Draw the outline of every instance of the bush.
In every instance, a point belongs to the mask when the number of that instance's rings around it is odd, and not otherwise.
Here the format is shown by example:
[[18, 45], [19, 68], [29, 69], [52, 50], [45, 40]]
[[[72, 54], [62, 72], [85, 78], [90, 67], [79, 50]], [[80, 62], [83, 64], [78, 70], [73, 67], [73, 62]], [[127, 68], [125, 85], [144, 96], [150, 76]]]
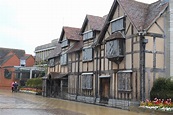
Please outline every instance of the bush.
[[152, 100], [157, 97], [157, 98], [164, 99], [172, 98], [173, 101], [173, 81], [170, 80], [172, 79], [162, 78], [158, 78], [154, 83], [150, 93], [150, 99]]
[[28, 79], [26, 83], [26, 86], [29, 87], [38, 88], [42, 88], [42, 78], [31, 78], [33, 79]]

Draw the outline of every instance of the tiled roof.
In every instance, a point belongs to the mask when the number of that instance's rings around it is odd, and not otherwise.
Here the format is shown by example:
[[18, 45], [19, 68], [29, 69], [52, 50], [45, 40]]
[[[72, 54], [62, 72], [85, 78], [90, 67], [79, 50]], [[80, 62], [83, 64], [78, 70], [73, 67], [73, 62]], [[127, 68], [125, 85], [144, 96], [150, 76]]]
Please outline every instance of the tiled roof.
[[168, 5], [168, 3], [164, 3], [163, 5], [161, 0], [160, 0], [156, 2], [151, 4], [147, 4], [139, 2], [132, 0], [118, 0], [119, 3], [125, 11], [128, 16], [138, 31], [143, 30], [148, 28], [151, 24], [160, 14]]
[[33, 55], [30, 54], [25, 54], [24, 56], [19, 59], [25, 60], [29, 58], [29, 57]]
[[158, 19], [161, 14], [165, 11], [168, 6], [168, 2], [160, 0], [151, 4], [149, 4], [138, 2], [134, 0], [114, 0], [114, 2], [110, 10], [103, 27], [98, 38], [94, 44], [94, 46], [99, 44], [103, 39], [106, 32], [109, 26], [110, 22], [112, 19], [118, 4], [119, 3], [122, 8], [125, 12], [125, 13], [130, 20], [131, 22], [138, 31], [145, 30], [149, 29], [149, 28], [154, 22], [154, 21]]
[[83, 33], [87, 23], [88, 23], [92, 30], [96, 30], [101, 31], [102, 27], [103, 27], [105, 20], [107, 16], [106, 14], [104, 17], [95, 16], [91, 15], [86, 15], [86, 16], [81, 29], [81, 33]]
[[168, 2], [164, 1], [166, 2], [159, 0], [161, 1], [158, 1], [154, 3], [149, 5], [148, 11], [145, 21], [144, 25], [144, 29], [147, 29], [153, 22], [154, 21], [163, 13], [168, 6]]
[[89, 25], [90, 25], [93, 30], [101, 30], [105, 21], [105, 18], [97, 16], [87, 15]]
[[78, 41], [82, 39], [82, 38], [79, 33], [80, 33], [80, 29], [79, 28], [69, 27], [63, 27], [60, 37], [59, 41], [63, 41], [62, 40], [65, 33], [66, 39], [71, 40], [73, 40]]
[[78, 42], [74, 43], [74, 45], [68, 49], [67, 53], [70, 53], [78, 51], [82, 49], [83, 47], [83, 41], [81, 40]]
[[12, 52], [15, 53], [20, 59], [23, 55], [24, 57], [25, 51], [25, 50], [16, 49], [4, 48], [0, 48], [0, 58], [2, 58], [8, 54], [8, 53]]
[[59, 56], [59, 55], [61, 52], [61, 46], [58, 42], [56, 46], [56, 47], [50, 54], [48, 58], [48, 59]]
[[16, 54], [11, 54], [13, 55], [8, 55], [3, 58], [0, 59], [0, 65], [2, 65], [12, 57]]

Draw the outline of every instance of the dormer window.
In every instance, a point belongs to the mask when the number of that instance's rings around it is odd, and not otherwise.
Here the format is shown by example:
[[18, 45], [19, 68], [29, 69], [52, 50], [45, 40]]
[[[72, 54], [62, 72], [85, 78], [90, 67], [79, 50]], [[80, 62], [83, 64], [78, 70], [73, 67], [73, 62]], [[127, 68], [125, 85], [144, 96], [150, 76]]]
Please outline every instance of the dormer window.
[[26, 66], [26, 60], [24, 59], [20, 59], [20, 66]]
[[50, 67], [54, 67], [55, 66], [55, 62], [54, 59], [50, 59], [49, 61], [49, 65]]
[[61, 65], [67, 65], [67, 61], [68, 63], [67, 58], [67, 53], [61, 55], [61, 60], [60, 58]]
[[111, 31], [112, 33], [126, 29], [125, 28], [125, 17], [124, 16], [119, 18], [118, 18], [111, 21]]
[[94, 38], [94, 33], [91, 29], [90, 31], [84, 32], [83, 35], [83, 40], [87, 40], [93, 38]]
[[83, 48], [83, 61], [91, 61], [93, 58], [93, 51], [92, 47], [85, 47], [87, 48]]
[[67, 47], [68, 45], [68, 40], [66, 39], [62, 41], [61, 40], [61, 45], [62, 49], [63, 47]]

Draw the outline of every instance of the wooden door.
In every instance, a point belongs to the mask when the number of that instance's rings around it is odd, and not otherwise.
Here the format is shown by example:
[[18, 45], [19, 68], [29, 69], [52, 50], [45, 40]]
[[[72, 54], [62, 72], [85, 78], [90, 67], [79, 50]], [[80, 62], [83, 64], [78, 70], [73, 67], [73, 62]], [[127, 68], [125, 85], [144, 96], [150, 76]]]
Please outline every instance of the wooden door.
[[105, 103], [107, 103], [109, 98], [110, 88], [110, 78], [101, 78], [100, 81], [100, 94], [101, 98], [100, 102]]

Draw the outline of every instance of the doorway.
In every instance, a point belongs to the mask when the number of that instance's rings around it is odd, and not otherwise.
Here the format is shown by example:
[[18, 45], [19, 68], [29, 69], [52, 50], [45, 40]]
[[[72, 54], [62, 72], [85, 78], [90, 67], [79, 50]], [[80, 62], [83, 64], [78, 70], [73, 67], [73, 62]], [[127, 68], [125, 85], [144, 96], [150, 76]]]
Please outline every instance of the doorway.
[[104, 103], [107, 104], [109, 99], [110, 91], [110, 78], [100, 78], [100, 103]]

